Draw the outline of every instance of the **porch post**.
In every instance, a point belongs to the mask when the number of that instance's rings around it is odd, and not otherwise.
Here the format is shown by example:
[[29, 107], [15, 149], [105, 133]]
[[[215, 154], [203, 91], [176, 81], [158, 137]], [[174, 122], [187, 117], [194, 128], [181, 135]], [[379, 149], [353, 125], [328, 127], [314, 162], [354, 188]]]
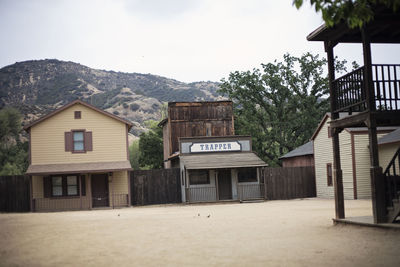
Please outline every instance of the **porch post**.
[[32, 175], [29, 175], [29, 179], [30, 195], [30, 210], [31, 212], [35, 211], [33, 196], [33, 179]]
[[364, 75], [364, 82], [367, 101], [368, 109], [370, 113], [366, 123], [368, 127], [370, 162], [371, 193], [374, 223], [381, 223], [386, 222], [386, 211], [384, 181], [382, 173], [382, 169], [379, 165], [379, 161], [377, 139], [376, 120], [374, 116], [371, 112], [376, 110], [374, 87], [372, 76], [371, 44], [369, 33], [365, 26], [361, 30], [363, 45]]
[[91, 178], [92, 180], [91, 174], [88, 174], [89, 181], [89, 185], [87, 189], [87, 195], [89, 198], [89, 209], [92, 209], [92, 197], [91, 182]]
[[79, 174], [78, 176], [79, 178], [79, 190], [80, 204], [80, 208], [82, 211], [82, 175]]
[[[333, 156], [333, 168], [334, 184], [335, 206], [335, 213], [336, 219], [344, 219], [345, 217], [344, 201], [343, 184], [342, 172], [341, 167], [340, 156], [339, 135], [340, 129], [336, 128], [332, 128], [332, 132], [331, 134], [332, 138]], [[330, 95], [331, 115], [331, 119], [334, 120], [339, 118], [339, 114], [335, 112], [337, 108], [336, 109], [336, 104], [337, 98], [336, 91], [334, 87], [335, 74], [334, 65], [334, 54], [333, 52], [334, 44], [330, 42], [325, 42], [325, 51], [327, 52], [328, 66], [329, 83]]]

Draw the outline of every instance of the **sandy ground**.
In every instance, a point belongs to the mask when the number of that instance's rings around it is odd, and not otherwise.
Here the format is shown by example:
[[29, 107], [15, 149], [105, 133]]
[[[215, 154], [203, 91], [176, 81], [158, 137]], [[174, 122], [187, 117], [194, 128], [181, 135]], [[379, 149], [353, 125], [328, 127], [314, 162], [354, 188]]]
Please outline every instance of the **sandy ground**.
[[[331, 219], [334, 215], [334, 200], [306, 199], [304, 200], [272, 201], [257, 203], [241, 203], [198, 205], [173, 205], [138, 207], [113, 210], [107, 210], [22, 214], [0, 214], [0, 266], [53, 266], [57, 265], [82, 266], [217, 266], [400, 266], [400, 231], [378, 229], [353, 226], [334, 226]], [[346, 201], [347, 216], [362, 216], [371, 214], [371, 201], [358, 201]]]

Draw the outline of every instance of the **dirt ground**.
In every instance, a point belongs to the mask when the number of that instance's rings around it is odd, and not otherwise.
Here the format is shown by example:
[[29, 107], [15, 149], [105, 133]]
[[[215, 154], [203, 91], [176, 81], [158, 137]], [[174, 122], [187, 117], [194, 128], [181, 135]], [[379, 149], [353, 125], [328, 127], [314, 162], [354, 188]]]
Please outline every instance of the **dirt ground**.
[[[0, 214], [0, 266], [6, 266], [141, 266], [319, 266], [400, 266], [400, 231], [388, 230], [351, 226], [334, 226], [331, 219], [334, 215], [334, 200], [310, 199], [303, 200], [271, 201], [256, 203], [238, 203], [199, 205], [170, 205], [124, 208], [126, 209], [46, 213], [8, 214]], [[347, 216], [362, 216], [371, 214], [371, 201], [358, 200], [345, 202]]]

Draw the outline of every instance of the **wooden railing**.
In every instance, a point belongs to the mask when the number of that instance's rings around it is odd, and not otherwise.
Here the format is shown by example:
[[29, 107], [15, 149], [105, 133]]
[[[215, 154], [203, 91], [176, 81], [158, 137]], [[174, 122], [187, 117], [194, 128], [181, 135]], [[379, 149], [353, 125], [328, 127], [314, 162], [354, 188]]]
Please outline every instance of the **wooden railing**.
[[365, 80], [365, 67], [361, 67], [337, 79], [333, 83], [333, 89], [336, 95], [336, 107], [334, 112], [347, 112], [350, 114], [353, 112], [360, 112], [368, 110], [368, 109], [381, 111], [388, 110], [400, 110], [400, 65], [378, 64], [380, 65], [373, 64], [372, 69], [373, 91], [370, 95], [374, 100], [375, 106], [371, 107], [368, 107], [367, 91]]
[[395, 154], [385, 170], [383, 175], [385, 180], [386, 204], [386, 206], [392, 207], [393, 205], [393, 200], [397, 201], [400, 197], [399, 195], [400, 191], [400, 147]]
[[245, 200], [259, 199], [263, 199], [265, 194], [264, 195], [265, 189], [264, 184], [238, 184], [237, 191], [238, 189], [238, 196], [240, 201]]
[[206, 186], [208, 187], [194, 187], [186, 188], [186, 195], [187, 201], [191, 203], [198, 202], [213, 202], [217, 201], [217, 194], [216, 187], [210, 186]]

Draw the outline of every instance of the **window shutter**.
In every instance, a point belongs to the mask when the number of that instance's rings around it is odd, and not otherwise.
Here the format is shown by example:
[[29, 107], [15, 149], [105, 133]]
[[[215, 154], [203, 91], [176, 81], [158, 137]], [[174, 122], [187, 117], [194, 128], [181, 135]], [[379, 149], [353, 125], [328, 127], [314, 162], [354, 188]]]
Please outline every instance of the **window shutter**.
[[85, 132], [85, 150], [87, 151], [91, 151], [93, 150], [92, 139], [92, 132]]
[[84, 196], [86, 195], [86, 177], [85, 175], [81, 175], [80, 177], [81, 181], [81, 193], [82, 191], [81, 195]]
[[65, 132], [65, 150], [66, 152], [71, 151], [72, 151], [72, 132]]
[[50, 176], [46, 176], [44, 177], [43, 178], [43, 186], [44, 194], [44, 198], [50, 198], [51, 196], [52, 187], [51, 182], [51, 178]]

